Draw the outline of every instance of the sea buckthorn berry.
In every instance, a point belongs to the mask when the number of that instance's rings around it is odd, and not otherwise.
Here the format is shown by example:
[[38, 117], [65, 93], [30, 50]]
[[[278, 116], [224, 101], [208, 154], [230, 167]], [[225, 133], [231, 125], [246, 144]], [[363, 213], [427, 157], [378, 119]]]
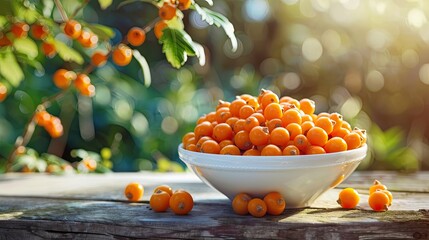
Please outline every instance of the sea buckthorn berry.
[[74, 20], [70, 20], [66, 22], [64, 26], [64, 32], [65, 34], [73, 39], [76, 39], [81, 35], [82, 31], [82, 27], [80, 23]]
[[56, 86], [61, 89], [65, 89], [70, 86], [71, 82], [75, 79], [76, 79], [76, 74], [72, 71], [71, 71], [64, 69], [59, 69], [54, 73], [53, 77], [53, 81]]
[[292, 155], [300, 155], [300, 150], [294, 145], [289, 145], [287, 146], [283, 149], [282, 154], [287, 156]]
[[351, 209], [355, 208], [358, 204], [360, 200], [360, 196], [358, 192], [355, 189], [351, 188], [345, 188], [339, 193], [339, 197], [337, 201], [341, 206], [343, 208], [347, 209]]
[[253, 96], [249, 94], [242, 94], [238, 96], [236, 96], [236, 98], [240, 98], [246, 101], [246, 102], [251, 98], [253, 98]]
[[326, 153], [325, 149], [323, 147], [317, 146], [310, 146], [306, 149], [305, 150], [305, 154], [311, 155], [312, 154], [322, 154]]
[[345, 121], [342, 122], [342, 127], [348, 129], [351, 133], [352, 129], [349, 123]]
[[197, 151], [201, 151], [201, 147], [204, 142], [208, 140], [212, 140], [212, 138], [208, 136], [204, 136], [202, 137], [198, 140], [196, 144], [197, 150]]
[[170, 198], [170, 194], [162, 190], [156, 190], [151, 196], [149, 203], [150, 203], [150, 207], [156, 212], [164, 212], [168, 209], [169, 205]]
[[[314, 123], [311, 121], [304, 121], [306, 122], [302, 122], [301, 126], [302, 130], [302, 134], [307, 135], [308, 130], [309, 130], [314, 127], [315, 127]], [[307, 114], [306, 116], [308, 116]]]
[[234, 132], [234, 133], [238, 133], [240, 131], [245, 130], [246, 120], [244, 119], [240, 119], [236, 121], [233, 128]]
[[317, 118], [326, 117], [330, 118], [330, 114], [326, 112], [322, 112], [318, 114], [317, 117]]
[[279, 103], [279, 99], [277, 95], [273, 92], [269, 91], [265, 93], [264, 93], [262, 97], [261, 96], [260, 104], [263, 110], [264, 109], [270, 104], [273, 103]]
[[250, 139], [249, 134], [249, 133], [243, 130], [238, 132], [237, 132], [234, 137], [234, 141], [236, 146], [242, 150], [244, 150], [244, 151], [252, 148], [253, 146], [253, 145]]
[[259, 108], [259, 104], [257, 99], [255, 97], [251, 96], [249, 98], [245, 99], [246, 103], [246, 104], [251, 106], [255, 109], [258, 109]]
[[321, 146], [322, 147], [327, 143], [328, 139], [328, 135], [325, 130], [319, 127], [314, 127], [310, 129], [309, 129], [306, 135], [311, 145]]
[[380, 190], [387, 195], [389, 199], [388, 207], [389, 206], [391, 206], [393, 200], [393, 196], [391, 192], [387, 190]]
[[213, 132], [213, 127], [211, 123], [207, 121], [204, 121], [196, 126], [194, 130], [195, 135], [196, 139], [197, 140], [198, 140], [202, 137], [207, 136], [212, 136]]
[[306, 149], [311, 145], [308, 140], [306, 136], [302, 134], [298, 134], [294, 139], [294, 144], [301, 152], [305, 152]]
[[47, 42], [44, 42], [41, 44], [41, 48], [45, 56], [49, 57], [50, 58], [54, 57], [56, 54], [56, 50], [55, 45]]
[[289, 96], [282, 96], [279, 100], [280, 103], [287, 103], [292, 100], [293, 100], [293, 98]]
[[366, 143], [367, 139], [367, 135], [366, 130], [355, 127], [353, 131], [354, 132], [358, 133], [361, 137], [362, 139], [362, 143], [361, 143], [362, 145]]
[[245, 106], [246, 105], [246, 101], [240, 98], [238, 98], [231, 102], [231, 103], [229, 107], [230, 111], [232, 115], [232, 116], [236, 117], [240, 117], [240, 111], [241, 107]]
[[97, 163], [94, 159], [90, 158], [86, 158], [81, 161], [84, 166], [90, 171], [95, 171], [96, 167], [97, 167]]
[[84, 91], [84, 89], [89, 88], [87, 87], [91, 85], [91, 81], [90, 78], [85, 74], [82, 73], [78, 74], [74, 82], [74, 84], [76, 88], [80, 92]]
[[267, 213], [271, 215], [278, 215], [282, 214], [286, 206], [286, 203], [283, 197], [280, 193], [276, 192], [270, 192], [263, 199], [266, 204], [267, 208]]
[[167, 192], [170, 196], [173, 194], [173, 191], [171, 187], [167, 185], [160, 185], [156, 187], [153, 192], [154, 194], [156, 191], [160, 191], [159, 190]]
[[342, 127], [338, 128], [335, 128], [336, 125], [335, 124], [333, 132], [331, 134], [332, 137], [340, 137], [344, 139], [346, 135], [350, 133], [351, 132], [347, 129]]
[[228, 124], [224, 123], [218, 123], [213, 129], [213, 139], [214, 139], [218, 142], [220, 142], [227, 139], [232, 139], [233, 134], [233, 130], [232, 129]]
[[390, 200], [389, 201], [389, 196], [382, 191], [381, 190], [377, 190], [371, 194], [370, 195], [368, 199], [369, 206], [375, 211], [387, 211], [388, 209], [389, 204]]
[[258, 146], [262, 145], [266, 145], [268, 143], [270, 136], [268, 128], [266, 127], [257, 126], [252, 129], [249, 134], [250, 142], [251, 140], [252, 144]]
[[306, 114], [313, 114], [315, 110], [315, 102], [312, 100], [306, 98], [299, 100], [300, 104], [300, 110], [301, 110]]
[[143, 44], [146, 38], [146, 35], [144, 30], [138, 27], [134, 27], [130, 29], [127, 34], [127, 40], [131, 45], [135, 46], [139, 46]]
[[254, 198], [250, 200], [248, 204], [248, 211], [252, 216], [257, 217], [264, 217], [267, 211], [267, 206], [265, 202], [262, 199], [258, 198]]
[[237, 146], [233, 145], [228, 145], [226, 146], [222, 148], [221, 147], [220, 154], [227, 155], [241, 155], [241, 151], [240, 150]]
[[289, 132], [284, 128], [280, 127], [272, 130], [270, 134], [270, 143], [274, 144], [281, 147], [286, 147], [290, 139]]
[[243, 215], [245, 215], [249, 213], [248, 208], [248, 204], [251, 199], [251, 198], [248, 194], [244, 193], [238, 193], [234, 198], [232, 202], [232, 206], [233, 210], [236, 214]]
[[174, 17], [176, 16], [176, 8], [172, 4], [165, 2], [161, 8], [160, 6], [159, 13], [159, 17], [163, 19], [164, 20], [170, 20]]
[[221, 108], [225, 107], [229, 108], [230, 104], [231, 103], [226, 101], [220, 100], [219, 99], [218, 104], [216, 107], [216, 111], [217, 110]]
[[198, 151], [196, 145], [194, 144], [188, 144], [185, 149], [189, 151], [197, 152]]
[[227, 121], [232, 115], [229, 110], [229, 107], [220, 107], [222, 108], [218, 108], [215, 113], [216, 117], [216, 121], [219, 123], [223, 123]]
[[329, 153], [345, 151], [347, 150], [347, 144], [344, 140], [344, 139], [338, 137], [334, 137], [330, 139], [329, 139], [325, 145], [324, 148], [327, 153]]
[[139, 201], [142, 197], [144, 192], [144, 188], [143, 187], [140, 183], [136, 182], [131, 182], [133, 183], [129, 183], [126, 187], [124, 193], [127, 199], [134, 202]]
[[[98, 36], [91, 32], [89, 32], [89, 34], [88, 38], [83, 39], [79, 41], [80, 37], [79, 36], [78, 40], [83, 47], [88, 48], [95, 48], [93, 47], [97, 46], [98, 40]], [[82, 32], [81, 36], [82, 36], [84, 32]]]
[[100, 67], [106, 64], [107, 60], [107, 55], [101, 52], [95, 52], [91, 57], [91, 63], [93, 66]]
[[2, 83], [0, 83], [0, 102], [2, 102], [6, 99], [8, 91], [7, 87]]
[[58, 138], [62, 136], [63, 134], [63, 127], [59, 118], [54, 116], [50, 116], [52, 117], [48, 120], [50, 121], [45, 122], [44, 127], [45, 129], [49, 134], [52, 138]]
[[185, 215], [189, 213], [192, 209], [194, 204], [193, 201], [192, 195], [187, 192], [183, 190], [176, 190], [170, 198], [169, 203], [169, 205], [173, 212], [178, 215]]
[[234, 143], [231, 139], [227, 139], [225, 140], [224, 140], [220, 142], [219, 141], [219, 145], [221, 149], [226, 146], [230, 145], [234, 145]]
[[202, 142], [201, 148], [201, 152], [205, 153], [214, 154], [219, 154], [221, 149], [220, 148], [219, 144], [216, 141], [212, 140], [208, 140], [203, 143]]
[[237, 117], [231, 117], [229, 118], [224, 122], [231, 126], [232, 129], [234, 130], [235, 123], [239, 120]]
[[[362, 140], [361, 136], [356, 132], [350, 132], [344, 136], [344, 140], [346, 141], [347, 145], [347, 149], [350, 150], [358, 148], [361, 146]], [[344, 130], [348, 131], [347, 129], [343, 128], [341, 129], [346, 129]]]
[[278, 103], [271, 103], [267, 105], [264, 110], [264, 116], [267, 121], [271, 120], [272, 119], [281, 119], [283, 115], [282, 108], [280, 104]]
[[182, 138], [182, 144], [185, 145], [185, 144], [190, 138], [194, 138], [195, 137], [195, 133], [193, 132], [187, 132]]
[[343, 116], [341, 114], [337, 113], [331, 113], [330, 115], [330, 119], [331, 119], [335, 122], [334, 126], [334, 130], [336, 130], [342, 128]]
[[255, 113], [255, 110], [249, 105], [245, 105], [241, 107], [239, 112], [239, 116], [241, 119], [245, 119], [249, 117], [254, 113]]
[[36, 124], [43, 127], [49, 121], [51, 117], [51, 114], [44, 110], [36, 112], [34, 120], [35, 120]]
[[369, 189], [369, 194], [371, 194], [375, 192], [377, 190], [387, 190], [387, 187], [385, 185], [381, 184], [381, 182], [377, 180], [376, 181], [375, 179], [373, 184]]
[[206, 120], [210, 122], [212, 122], [216, 121], [216, 112], [211, 112], [206, 115]]
[[49, 33], [49, 28], [46, 26], [39, 23], [35, 23], [37, 24], [32, 25], [31, 30], [32, 35], [35, 39], [39, 39], [40, 40], [46, 38]]
[[290, 140], [294, 140], [294, 139], [297, 135], [302, 134], [302, 129], [300, 124], [296, 123], [290, 123], [290, 124], [286, 126], [286, 128], [289, 132], [290, 138]]
[[95, 86], [91, 84], [89, 85], [84, 88], [80, 90], [80, 94], [83, 96], [91, 97], [95, 96]]
[[178, 8], [181, 10], [186, 10], [190, 8], [192, 1], [190, 0], [178, 0]]
[[270, 132], [271, 132], [275, 129], [281, 127], [282, 127], [282, 123], [281, 119], [277, 119], [279, 118], [275, 119], [272, 119], [268, 121], [267, 120], [266, 127], [268, 127], [269, 131]]
[[332, 133], [335, 122], [336, 121], [334, 121], [328, 117], [319, 117], [315, 122], [315, 126], [319, 127], [325, 130], [325, 131], [328, 135]]
[[245, 121], [244, 130], [248, 132], [250, 132], [254, 127], [259, 126], [259, 122], [257, 118], [252, 116], [248, 117]]
[[160, 39], [161, 38], [163, 34], [163, 30], [168, 26], [165, 22], [166, 21], [160, 21], [156, 23], [154, 27], [154, 33], [157, 39]]
[[0, 47], [7, 46], [13, 45], [12, 44], [12, 43], [8, 37], [7, 38], [6, 34], [0, 32]]
[[258, 121], [260, 125], [265, 125], [266, 120], [263, 114], [258, 112], [256, 112], [252, 114], [251, 117], [255, 117]]
[[267, 144], [261, 151], [261, 156], [281, 156], [282, 154], [282, 150], [277, 146], [273, 144]]
[[132, 50], [127, 46], [123, 44], [120, 44], [114, 51], [113, 49], [112, 58], [113, 62], [117, 65], [120, 66], [124, 66], [128, 65], [131, 61], [132, 57]]
[[300, 112], [296, 109], [290, 109], [286, 111], [283, 114], [282, 118], [281, 118], [283, 126], [285, 127], [292, 123], [296, 123], [300, 125], [302, 122], [302, 120]]
[[302, 122], [302, 123], [309, 122], [313, 123], [313, 119], [312, 119], [311, 115], [307, 114], [305, 114], [301, 116]]
[[23, 22], [17, 22], [13, 24], [11, 28], [11, 31], [16, 38], [21, 38], [26, 37], [28, 32], [30, 29], [29, 25]]
[[243, 156], [260, 156], [261, 154], [261, 152], [259, 150], [255, 149], [251, 148], [253, 149], [250, 149], [246, 150], [243, 154]]

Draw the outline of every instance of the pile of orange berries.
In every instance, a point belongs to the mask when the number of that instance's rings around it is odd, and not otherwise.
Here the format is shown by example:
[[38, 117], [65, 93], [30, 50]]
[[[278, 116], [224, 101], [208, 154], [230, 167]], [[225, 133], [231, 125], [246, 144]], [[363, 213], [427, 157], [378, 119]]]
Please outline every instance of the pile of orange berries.
[[45, 129], [49, 134], [52, 138], [57, 138], [63, 135], [63, 127], [60, 119], [57, 117], [50, 114], [47, 111], [44, 110], [36, 112], [34, 119], [37, 125], [38, 125], [45, 128]]
[[[154, 191], [151, 196], [149, 203], [153, 211], [158, 212], [165, 212], [169, 208], [177, 215], [185, 215], [189, 213], [192, 209], [194, 205], [193, 199], [191, 194], [186, 191], [182, 189], [177, 190], [173, 192], [172, 188], [167, 185], [160, 185], [154, 189]], [[132, 182], [126, 186], [124, 193], [128, 200], [135, 202], [139, 201], [143, 196], [144, 192], [144, 188], [140, 183], [136, 182]]]
[[[391, 206], [393, 200], [393, 196], [391, 192], [386, 189], [388, 188], [377, 180], [375, 180], [373, 184], [369, 189], [369, 194], [368, 203], [371, 208], [375, 211], [387, 211], [389, 206]], [[355, 189], [351, 188], [345, 188], [340, 192], [339, 197], [337, 201], [342, 207], [342, 208], [351, 209], [355, 208], [359, 203], [360, 197], [359, 193]]]
[[182, 139], [183, 146], [186, 150], [206, 153], [219, 154], [261, 156], [297, 155], [306, 154], [317, 154], [337, 152], [355, 149], [366, 143], [366, 131], [358, 128], [352, 129], [349, 123], [338, 113], [325, 113], [315, 114], [315, 102], [306, 98], [299, 100], [286, 96], [280, 98], [272, 91], [262, 89], [258, 97], [245, 94], [236, 97], [232, 102], [220, 101], [215, 110], [199, 118], [193, 132], [186, 133]]
[[277, 192], [271, 192], [265, 195], [263, 199], [257, 198], [252, 198], [249, 194], [245, 193], [241, 193], [236, 195], [232, 201], [232, 205], [233, 211], [237, 214], [241, 215], [245, 215], [250, 214], [255, 217], [263, 217], [267, 213], [271, 215], [278, 215], [282, 214], [286, 206], [286, 202], [281, 194]]

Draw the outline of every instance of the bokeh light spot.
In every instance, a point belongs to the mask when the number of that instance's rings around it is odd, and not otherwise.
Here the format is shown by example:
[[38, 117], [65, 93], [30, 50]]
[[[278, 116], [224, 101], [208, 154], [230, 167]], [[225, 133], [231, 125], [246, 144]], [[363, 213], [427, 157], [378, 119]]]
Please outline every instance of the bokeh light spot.
[[377, 92], [383, 88], [384, 86], [384, 78], [382, 74], [378, 71], [376, 70], [374, 70], [369, 72], [365, 80], [365, 84], [368, 89], [373, 92]]
[[314, 62], [318, 60], [321, 56], [323, 52], [323, 48], [321, 44], [318, 39], [312, 38], [307, 38], [304, 42], [302, 46], [302, 53], [305, 59], [306, 59], [309, 61]]
[[321, 39], [323, 46], [324, 47], [330, 52], [334, 52], [340, 48], [341, 46], [341, 39], [340, 35], [334, 30], [330, 29], [328, 30], [327, 30], [322, 34]]
[[113, 102], [113, 107], [115, 112], [118, 117], [124, 120], [130, 120], [133, 114], [133, 108], [130, 103], [126, 100], [122, 99], [118, 99]]
[[409, 25], [415, 27], [415, 28], [419, 28], [423, 26], [427, 21], [426, 15], [425, 14], [421, 9], [415, 8], [413, 9], [411, 9], [408, 13], [407, 21]]
[[248, 21], [257, 21], [255, 22], [263, 21], [269, 16], [270, 12], [269, 3], [265, 0], [247, 0], [244, 4], [244, 9], [243, 7], [244, 14], [243, 14]]
[[429, 85], [429, 64], [425, 64], [420, 68], [419, 72], [419, 76], [422, 83], [423, 82], [425, 84]]
[[282, 83], [285, 88], [290, 90], [294, 90], [298, 88], [299, 87], [301, 83], [301, 79], [300, 79], [299, 75], [293, 72], [288, 72], [290, 73], [286, 73], [282, 79]]
[[173, 134], [177, 131], [178, 127], [178, 123], [176, 119], [170, 116], [168, 116], [164, 118], [161, 124], [161, 129], [167, 134]]
[[297, 0], [282, 0], [282, 2], [288, 5], [293, 5], [297, 3], [299, 1]]
[[135, 112], [135, 113], [131, 120], [131, 124], [135, 131], [138, 135], [143, 135], [147, 132], [149, 128], [149, 124], [147, 119], [143, 114], [139, 112]]
[[419, 61], [419, 56], [417, 52], [413, 49], [406, 49], [402, 54], [401, 58], [403, 65], [409, 68], [412, 68], [418, 65]]
[[347, 99], [343, 105], [342, 105], [340, 113], [342, 114], [345, 119], [351, 119], [358, 115], [361, 110], [362, 106], [361, 98], [353, 97], [348, 99]]

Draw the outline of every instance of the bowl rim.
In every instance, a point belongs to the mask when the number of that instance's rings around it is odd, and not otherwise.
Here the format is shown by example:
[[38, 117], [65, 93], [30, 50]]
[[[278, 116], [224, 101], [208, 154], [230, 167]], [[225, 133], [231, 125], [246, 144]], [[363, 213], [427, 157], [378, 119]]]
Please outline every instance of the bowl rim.
[[188, 165], [208, 168], [237, 170], [241, 169], [254, 170], [280, 170], [306, 168], [313, 168], [350, 163], [357, 161], [361, 161], [366, 156], [368, 148], [366, 144], [356, 149], [339, 152], [309, 155], [283, 156], [253, 156], [231, 155], [210, 154], [190, 151], [183, 148], [183, 144], [179, 144], [178, 148], [179, 158]]

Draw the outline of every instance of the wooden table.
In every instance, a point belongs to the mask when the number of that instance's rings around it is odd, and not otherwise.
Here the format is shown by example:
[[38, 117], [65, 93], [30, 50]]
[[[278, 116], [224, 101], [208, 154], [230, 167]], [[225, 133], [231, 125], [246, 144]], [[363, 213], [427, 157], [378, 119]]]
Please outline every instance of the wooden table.
[[[14, 174], [0, 175], [0, 239], [43, 239], [50, 238], [103, 239], [152, 238], [254, 238], [271, 239], [275, 238], [312, 239], [429, 239], [429, 172], [421, 172], [413, 174], [402, 174], [390, 172], [356, 172], [338, 187], [327, 192], [313, 204], [311, 208], [299, 209], [289, 209], [279, 216], [268, 216], [261, 218], [254, 218], [250, 216], [239, 216], [233, 213], [228, 199], [216, 191], [208, 187], [191, 173], [169, 174], [143, 172], [139, 173], [119, 173], [99, 175], [92, 174], [59, 176], [39, 174]], [[176, 216], [170, 211], [163, 213], [155, 213], [148, 207], [148, 201], [153, 188], [160, 184], [168, 184], [175, 189], [184, 188], [192, 194], [195, 202], [194, 208], [188, 216]], [[368, 189], [374, 179], [380, 179], [393, 193], [395, 201], [388, 212], [372, 212], [367, 205]], [[361, 193], [361, 206], [354, 210], [341, 210], [336, 202], [339, 191], [345, 187], [353, 187]], [[125, 185], [132, 181], [137, 181], [145, 185], [144, 201], [137, 203], [130, 203], [124, 200], [123, 191]]]

